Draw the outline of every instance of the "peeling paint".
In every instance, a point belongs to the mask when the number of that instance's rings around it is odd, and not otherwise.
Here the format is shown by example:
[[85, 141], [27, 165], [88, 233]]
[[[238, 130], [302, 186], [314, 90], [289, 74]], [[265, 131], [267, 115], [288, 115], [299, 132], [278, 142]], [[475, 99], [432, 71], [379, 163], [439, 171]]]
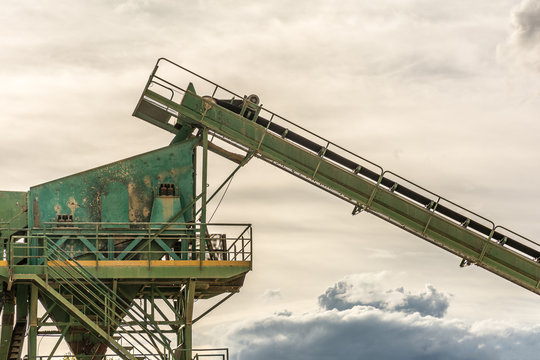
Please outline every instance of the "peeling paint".
[[152, 186], [150, 177], [151, 176], [147, 175], [145, 177], [144, 175], [143, 181], [144, 183], [147, 187], [151, 187]]
[[80, 207], [79, 206], [77, 202], [74, 197], [70, 197], [68, 202], [67, 205], [70, 209], [73, 216], [75, 215], [75, 210]]

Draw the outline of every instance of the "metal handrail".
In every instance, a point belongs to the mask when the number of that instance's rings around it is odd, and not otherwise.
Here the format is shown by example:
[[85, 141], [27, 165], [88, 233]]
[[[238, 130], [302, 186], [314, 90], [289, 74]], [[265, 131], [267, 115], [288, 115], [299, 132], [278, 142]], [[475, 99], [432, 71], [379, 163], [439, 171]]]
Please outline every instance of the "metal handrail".
[[[321, 143], [326, 144], [326, 149], [330, 148], [337, 149], [379, 169], [381, 174], [391, 174], [408, 183], [431, 194], [436, 197], [438, 202], [442, 200], [454, 206], [487, 222], [491, 225], [491, 231], [489, 235], [481, 233], [486, 239], [490, 240], [494, 234], [499, 236], [500, 234], [496, 233], [496, 229], [504, 229], [528, 243], [540, 248], [540, 244], [516, 232], [509, 230], [505, 227], [496, 224], [491, 220], [479, 215], [472, 211], [447, 199], [442, 196], [428, 190], [417, 184], [390, 171], [385, 171], [381, 166], [362, 157], [312, 132], [261, 106], [260, 109], [269, 114], [273, 122], [277, 118], [296, 129], [301, 130], [304, 134], [308, 134], [312, 137], [319, 139]], [[178, 68], [215, 87], [214, 95], [218, 89], [226, 92], [235, 97], [242, 99], [239, 95], [195, 73], [176, 63], [165, 58], [161, 58], [157, 60], [151, 79], [155, 78], [162, 82], [162, 78], [156, 74], [158, 70], [160, 63], [165, 62], [170, 64]], [[185, 92], [186, 90], [167, 81], [167, 84], [173, 85], [174, 89], [169, 88], [169, 90], [179, 93]], [[352, 171], [340, 164], [336, 163], [330, 159], [325, 158], [325, 160], [348, 171]], [[364, 176], [368, 180], [375, 184], [377, 188], [381, 185], [379, 180], [378, 182]], [[287, 139], [284, 139], [295, 146], [299, 145]], [[148, 87], [148, 85], [143, 92], [143, 97]], [[270, 132], [268, 128], [263, 131]], [[360, 173], [354, 175], [362, 176]], [[509, 248], [513, 251], [516, 249]]]
[[[126, 230], [126, 226], [134, 226], [133, 223], [115, 223], [77, 222], [69, 223], [47, 222], [43, 229], [31, 229], [24, 235], [20, 235], [21, 238], [31, 237], [36, 238], [43, 236], [72, 241], [80, 241], [81, 237], [92, 243], [94, 249], [89, 249], [70, 254], [77, 257], [92, 254], [96, 261], [105, 260], [116, 260], [117, 256], [124, 253], [134, 255], [146, 256], [150, 259], [155, 259], [156, 254], [167, 255], [164, 249], [153, 250], [149, 247], [138, 249], [112, 248], [102, 245], [111, 236], [123, 237], [127, 238], [126, 245], [133, 241], [137, 237], [141, 237], [142, 241], [153, 238], [153, 233], [161, 227], [162, 223], [142, 223], [134, 224], [139, 228]], [[203, 260], [217, 260], [219, 257], [207, 257], [211, 254], [223, 254], [226, 250], [229, 258], [238, 258], [238, 254], [234, 253], [230, 244], [243, 237], [244, 245], [241, 251], [243, 255], [240, 260], [244, 261], [249, 259], [252, 249], [251, 224], [211, 223], [205, 224], [199, 223], [175, 223], [158, 238], [174, 238], [194, 244], [191, 250], [170, 250], [170, 254], [185, 255], [201, 252], [200, 244], [202, 240], [210, 241], [214, 239], [212, 234], [203, 236], [201, 229], [204, 225], [223, 229], [235, 229], [241, 235], [229, 236], [220, 235], [220, 239], [225, 240], [226, 248], [205, 249], [206, 256]], [[112, 225], [119, 225], [119, 228], [108, 228]], [[156, 238], [150, 243], [157, 243]], [[249, 236], [245, 236], [247, 232]]]

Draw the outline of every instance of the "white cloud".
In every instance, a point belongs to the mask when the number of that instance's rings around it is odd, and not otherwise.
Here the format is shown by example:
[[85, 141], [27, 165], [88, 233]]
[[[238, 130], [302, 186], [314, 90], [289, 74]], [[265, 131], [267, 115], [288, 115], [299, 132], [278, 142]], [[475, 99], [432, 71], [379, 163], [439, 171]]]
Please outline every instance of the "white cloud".
[[[426, 291], [416, 295], [403, 289], [380, 291], [383, 287], [379, 283], [387, 275], [380, 273], [349, 276], [332, 287], [318, 299], [339, 296], [346, 299], [355, 298], [355, 302], [343, 307], [329, 307], [327, 302], [321, 302], [322, 309], [299, 314], [283, 313], [229, 326], [226, 342], [231, 343], [232, 358], [237, 360], [258, 359], [314, 359], [323, 360], [352, 358], [409, 360], [416, 359], [452, 359], [456, 360], [475, 359], [529, 359], [538, 353], [540, 346], [535, 339], [540, 335], [540, 327], [526, 328], [494, 321], [478, 323], [470, 325], [462, 321], [436, 317], [418, 312], [411, 313], [407, 307], [380, 305], [394, 303], [396, 293], [405, 294], [405, 298], [428, 299], [448, 307], [449, 298], [430, 285]], [[379, 299], [379, 303], [373, 303], [373, 299]]]
[[384, 289], [382, 285], [386, 279], [388, 273], [372, 273], [349, 276], [328, 288], [324, 294], [319, 296], [319, 304], [322, 309], [329, 310], [336, 309], [341, 311], [352, 308], [356, 306], [369, 306], [386, 311], [399, 311], [407, 313], [418, 313], [423, 316], [431, 316], [441, 318], [445, 315], [449, 305], [450, 296], [444, 293], [439, 292], [431, 285], [426, 285], [424, 291], [417, 293], [412, 293], [401, 287], [394, 289]]

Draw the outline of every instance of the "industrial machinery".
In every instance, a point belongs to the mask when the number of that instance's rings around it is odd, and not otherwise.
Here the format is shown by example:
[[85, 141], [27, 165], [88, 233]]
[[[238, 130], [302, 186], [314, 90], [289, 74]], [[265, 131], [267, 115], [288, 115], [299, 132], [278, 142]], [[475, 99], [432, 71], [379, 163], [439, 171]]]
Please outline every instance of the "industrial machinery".
[[[194, 299], [204, 299], [228, 293], [216, 306], [238, 291], [251, 267], [251, 225], [211, 224], [206, 223], [206, 205], [251, 158], [259, 158], [350, 203], [354, 214], [366, 211], [462, 258], [461, 266], [475, 264], [540, 295], [540, 245], [366, 160], [262, 107], [256, 95], [240, 96], [162, 57], [157, 62], [132, 115], [174, 134], [173, 142], [165, 148], [34, 187], [28, 192], [0, 192], [1, 249], [4, 255], [0, 265], [3, 310], [0, 359], [19, 359], [22, 337], [28, 327], [29, 359], [36, 359], [36, 339], [48, 327], [68, 343], [78, 359], [98, 359], [109, 349], [123, 359], [155, 358], [188, 359], [202, 357], [191, 345], [193, 318]], [[208, 150], [239, 164], [212, 196], [206, 193]], [[196, 162], [201, 161], [200, 190], [196, 185]], [[47, 309], [44, 316], [37, 318], [37, 300]], [[203, 149], [199, 160], [195, 149], [198, 145]], [[227, 356], [214, 352], [220, 359]]]

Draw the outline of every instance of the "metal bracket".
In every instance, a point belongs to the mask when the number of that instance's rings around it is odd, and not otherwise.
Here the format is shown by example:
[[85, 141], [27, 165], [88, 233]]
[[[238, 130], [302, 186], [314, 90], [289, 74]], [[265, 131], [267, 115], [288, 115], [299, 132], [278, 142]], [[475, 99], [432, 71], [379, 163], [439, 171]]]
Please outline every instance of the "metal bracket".
[[358, 205], [353, 208], [352, 215], [354, 216], [360, 213], [366, 209], [365, 205]]
[[474, 263], [469, 260], [464, 258], [463, 258], [460, 263], [459, 266], [461, 268], [469, 266], [473, 264]]

